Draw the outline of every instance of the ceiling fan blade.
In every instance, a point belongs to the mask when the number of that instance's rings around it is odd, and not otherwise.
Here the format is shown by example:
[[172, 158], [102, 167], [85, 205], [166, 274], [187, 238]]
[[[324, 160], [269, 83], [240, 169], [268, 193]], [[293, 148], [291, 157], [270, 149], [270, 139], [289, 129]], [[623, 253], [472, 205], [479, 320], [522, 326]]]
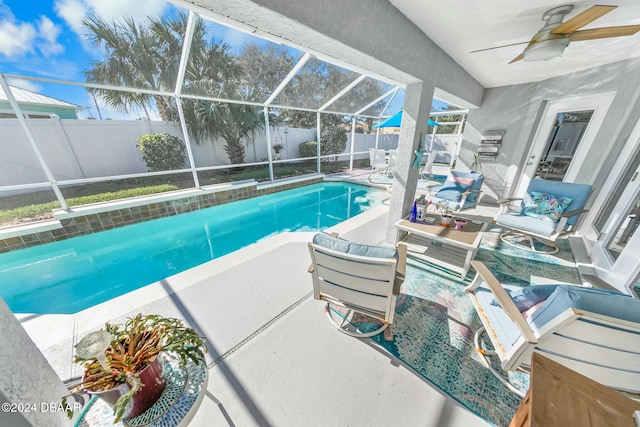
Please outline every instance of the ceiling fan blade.
[[607, 27], [594, 29], [580, 30], [570, 34], [570, 41], [580, 41], [589, 40], [612, 37], [627, 36], [632, 35], [640, 31], [640, 25], [628, 25], [630, 26]]
[[526, 42], [521, 42], [509, 44], [498, 46], [487, 48], [472, 51], [469, 53], [473, 53], [485, 51], [496, 49], [513, 46], [530, 43], [530, 41], [524, 41]]
[[522, 60], [524, 57], [524, 53], [521, 53], [509, 62], [509, 64]]
[[575, 31], [617, 8], [617, 6], [596, 5], [570, 19], [551, 30], [551, 34], [569, 34]]

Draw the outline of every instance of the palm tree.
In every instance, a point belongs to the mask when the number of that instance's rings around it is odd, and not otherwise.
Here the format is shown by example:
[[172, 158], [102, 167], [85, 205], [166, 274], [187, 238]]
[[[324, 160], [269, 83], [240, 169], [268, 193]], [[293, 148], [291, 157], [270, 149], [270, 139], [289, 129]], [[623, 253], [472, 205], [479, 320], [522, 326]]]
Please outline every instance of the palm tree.
[[[116, 86], [173, 92], [175, 86], [178, 66], [183, 42], [182, 38], [186, 28], [186, 15], [180, 14], [174, 21], [163, 19], [150, 19], [146, 24], [137, 24], [132, 18], [126, 18], [122, 21], [115, 21], [111, 24], [95, 16], [91, 16], [83, 21], [83, 25], [89, 30], [87, 39], [96, 47], [104, 49], [105, 54], [103, 59], [90, 62], [91, 68], [85, 72], [86, 81]], [[114, 110], [126, 113], [137, 107], [147, 110], [147, 106], [155, 104], [162, 120], [173, 120], [177, 117], [175, 103], [168, 97], [100, 89], [91, 89], [92, 92]]]
[[[245, 153], [245, 146], [243, 142], [250, 138], [254, 137], [264, 130], [264, 116], [258, 107], [252, 105], [237, 103], [214, 102], [197, 99], [186, 99], [182, 100], [183, 109], [190, 134], [196, 141], [203, 141], [209, 139], [221, 138], [225, 140], [224, 149], [232, 165], [244, 163]], [[222, 89], [226, 99], [237, 99], [241, 96], [249, 96], [231, 81], [227, 81]], [[206, 86], [207, 82], [201, 81], [197, 84]]]
[[[249, 86], [242, 82], [243, 71], [227, 45], [206, 40], [206, 27], [203, 20], [197, 19], [181, 92], [187, 96], [181, 100], [189, 133], [197, 143], [223, 138], [226, 142], [224, 149], [233, 165], [244, 162], [245, 153], [243, 139], [253, 136], [264, 128], [262, 116], [257, 108], [249, 105], [231, 104], [188, 98], [188, 95], [202, 95], [230, 99], [252, 99]], [[173, 19], [149, 19], [146, 23], [138, 24], [131, 19], [109, 24], [94, 16], [85, 20], [84, 24], [90, 32], [89, 40], [95, 45], [105, 49], [105, 56], [102, 60], [91, 62], [92, 68], [85, 73], [88, 81], [119, 86], [174, 92], [178, 69], [188, 18], [183, 12]], [[177, 121], [176, 98], [100, 89], [91, 89], [95, 94], [116, 110], [128, 112], [135, 107], [145, 108], [155, 102], [161, 119]]]

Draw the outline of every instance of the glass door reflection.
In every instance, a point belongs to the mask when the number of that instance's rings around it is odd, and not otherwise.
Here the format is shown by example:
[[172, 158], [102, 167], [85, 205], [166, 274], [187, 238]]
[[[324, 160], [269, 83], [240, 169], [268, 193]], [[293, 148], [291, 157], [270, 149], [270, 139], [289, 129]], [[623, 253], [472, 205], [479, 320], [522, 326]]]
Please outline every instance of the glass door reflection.
[[575, 154], [577, 148], [581, 140], [594, 112], [592, 109], [586, 111], [564, 112], [559, 112], [556, 117], [554, 125], [549, 135], [548, 140], [540, 158], [536, 171], [536, 175], [544, 179], [562, 181]]

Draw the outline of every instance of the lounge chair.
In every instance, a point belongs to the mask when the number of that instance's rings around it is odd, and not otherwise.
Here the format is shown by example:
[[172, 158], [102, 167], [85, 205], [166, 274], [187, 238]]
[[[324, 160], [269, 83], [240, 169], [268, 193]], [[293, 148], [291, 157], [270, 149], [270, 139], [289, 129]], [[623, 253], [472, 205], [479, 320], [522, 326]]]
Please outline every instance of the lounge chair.
[[484, 175], [472, 172], [467, 172], [451, 171], [445, 182], [435, 195], [427, 198], [434, 205], [443, 200], [448, 201], [448, 209], [452, 211], [458, 211], [475, 207], [481, 196]]
[[[490, 365], [487, 356], [497, 356], [504, 371], [514, 371], [521, 368], [528, 369], [532, 354], [534, 350], [567, 367], [609, 387], [632, 393], [640, 393], [640, 300], [619, 292], [572, 285], [535, 285], [524, 287], [501, 284], [482, 262], [472, 261], [472, 265], [477, 272], [475, 279], [465, 290], [471, 299], [484, 326], [476, 332], [475, 341], [477, 349], [487, 367], [500, 379], [502, 378]], [[489, 338], [493, 349], [486, 349], [482, 343], [484, 336]]]
[[[506, 244], [529, 251], [553, 254], [559, 250], [555, 240], [572, 232], [573, 228], [582, 213], [587, 212], [584, 208], [591, 191], [591, 186], [586, 184], [579, 184], [539, 179], [532, 179], [529, 184], [524, 197], [520, 198], [510, 198], [498, 200], [502, 208], [493, 221], [498, 225], [507, 227], [511, 230], [501, 234], [500, 239]], [[519, 206], [516, 212], [508, 212], [510, 203], [518, 200]], [[541, 242], [542, 246], [536, 247], [534, 240]], [[525, 241], [526, 245], [520, 243]]]
[[[324, 233], [318, 233], [308, 245], [312, 261], [309, 271], [312, 275], [314, 299], [326, 301], [325, 311], [336, 327], [343, 332], [352, 336], [367, 337], [381, 333], [394, 319], [396, 299], [404, 279], [406, 264], [406, 245], [399, 245], [397, 249], [392, 247], [364, 245], [352, 242]], [[363, 314], [381, 322], [381, 326], [372, 332], [361, 333], [349, 324], [349, 320], [354, 313]], [[342, 317], [335, 314], [333, 306], [343, 307], [347, 310]]]
[[381, 149], [371, 148], [369, 151], [371, 170], [372, 172], [381, 169], [385, 169], [387, 166], [386, 156], [385, 151]]
[[388, 150], [388, 158], [384, 150], [378, 149], [370, 149], [370, 160], [372, 163], [372, 168], [368, 178], [369, 181], [374, 184], [383, 184], [388, 185], [393, 176], [393, 173], [397, 158], [397, 150]]

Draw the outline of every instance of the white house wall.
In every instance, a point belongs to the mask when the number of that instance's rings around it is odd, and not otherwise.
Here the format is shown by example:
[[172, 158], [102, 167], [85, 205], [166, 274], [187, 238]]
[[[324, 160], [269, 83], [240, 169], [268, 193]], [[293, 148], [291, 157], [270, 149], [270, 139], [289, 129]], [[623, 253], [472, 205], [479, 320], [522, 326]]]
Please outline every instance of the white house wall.
[[594, 196], [590, 198], [591, 204], [598, 196], [598, 192], [609, 173], [634, 126], [640, 117], [640, 109], [636, 107], [640, 78], [640, 59], [633, 59], [585, 70], [572, 74], [534, 83], [487, 89], [481, 107], [470, 111], [463, 138], [461, 160], [468, 165], [479, 144], [482, 133], [487, 130], [506, 130], [497, 161], [484, 162], [482, 171], [488, 176], [484, 184], [498, 197], [510, 196], [519, 177], [514, 171], [523, 167], [542, 113], [548, 100], [615, 91], [616, 95], [591, 149], [575, 181], [594, 185]]

